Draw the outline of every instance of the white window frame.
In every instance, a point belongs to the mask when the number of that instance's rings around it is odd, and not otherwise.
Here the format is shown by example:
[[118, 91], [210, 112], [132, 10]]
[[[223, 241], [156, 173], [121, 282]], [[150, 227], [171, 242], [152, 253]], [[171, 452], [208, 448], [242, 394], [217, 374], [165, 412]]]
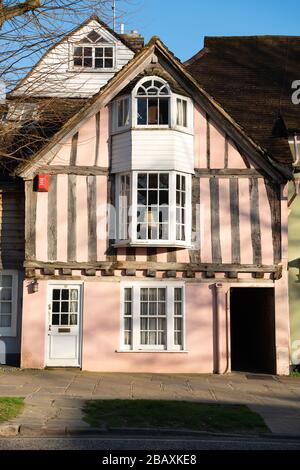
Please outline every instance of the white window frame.
[[[191, 247], [191, 174], [181, 172], [173, 170], [171, 171], [159, 170], [155, 171], [135, 170], [134, 171], [117, 174], [116, 191], [117, 230], [116, 246], [126, 245], [137, 246], [152, 246]], [[137, 229], [137, 177], [138, 173], [149, 173], [147, 174], [165, 173], [169, 174], [169, 238], [166, 240], [153, 240], [149, 239], [143, 240], [137, 238], [136, 227]], [[119, 209], [120, 177], [125, 174], [130, 174], [131, 178], [131, 206], [129, 214], [129, 231], [127, 240], [119, 239], [120, 228], [119, 225]], [[185, 240], [176, 240], [176, 176], [178, 174], [186, 177], [186, 195], [185, 214], [186, 218], [185, 225]]]
[[[126, 282], [121, 283], [120, 296], [120, 351], [135, 352], [185, 352], [186, 348], [185, 293], [185, 286], [184, 282], [173, 281], [167, 282], [150, 282], [136, 282], [132, 283]], [[140, 288], [166, 288], [166, 306], [167, 310], [166, 321], [166, 346], [162, 345], [144, 345], [140, 343]], [[124, 288], [132, 288], [132, 338], [131, 345], [124, 345]], [[175, 345], [174, 338], [174, 288], [182, 288], [182, 345]]]
[[[113, 102], [112, 111], [113, 111], [112, 124], [113, 131], [122, 131], [127, 129], [130, 128], [131, 124], [132, 108], [131, 100], [131, 96], [129, 95], [125, 95], [118, 98]], [[118, 104], [122, 101], [126, 101], [124, 100], [128, 100], [128, 124], [121, 126], [119, 126], [118, 121]]]
[[[141, 129], [168, 129], [171, 127], [172, 119], [172, 108], [171, 104], [172, 94], [169, 84], [165, 80], [160, 77], [156, 76], [145, 76], [137, 83], [132, 92], [132, 124], [134, 128]], [[168, 103], [169, 123], [167, 124], [138, 124], [137, 119], [138, 114], [137, 109], [138, 111], [138, 100], [139, 96], [137, 95], [137, 91], [141, 85], [145, 82], [150, 80], [155, 80], [160, 82], [166, 86], [169, 90], [169, 94], [160, 96], [153, 96], [153, 98], [159, 98], [159, 97], [168, 99]], [[139, 98], [143, 98], [142, 96]]]
[[[91, 44], [85, 43], [73, 43], [71, 49], [71, 68], [73, 71], [86, 72], [110, 72], [115, 70], [116, 66], [116, 48], [115, 44], [99, 44], [89, 43]], [[113, 62], [112, 67], [108, 67], [98, 68], [95, 67], [95, 48], [112, 48], [113, 52], [112, 62]], [[87, 47], [92, 48], [92, 67], [76, 66], [74, 63], [74, 53], [76, 47], [83, 47], [81, 48]]]
[[0, 337], [16, 337], [17, 324], [18, 302], [18, 270], [1, 270], [0, 274], [5, 275], [12, 275], [12, 293], [11, 308], [12, 306], [11, 315], [11, 327], [0, 327]]
[[[171, 125], [172, 128], [179, 131], [192, 134], [194, 131], [194, 120], [193, 115], [194, 109], [192, 100], [188, 97], [173, 93], [171, 97], [172, 116]], [[187, 103], [187, 126], [181, 126], [177, 124], [177, 99], [184, 101]]]

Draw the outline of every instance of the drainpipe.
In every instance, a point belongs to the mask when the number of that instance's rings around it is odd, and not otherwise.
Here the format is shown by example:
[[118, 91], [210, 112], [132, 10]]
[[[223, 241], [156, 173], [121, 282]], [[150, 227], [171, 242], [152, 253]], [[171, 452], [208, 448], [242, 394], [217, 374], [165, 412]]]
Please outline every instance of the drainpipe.
[[[228, 372], [229, 366], [229, 353], [228, 324], [228, 313], [225, 304], [223, 309], [220, 305], [224, 304], [225, 294], [223, 291], [223, 287], [224, 287], [222, 283], [214, 283], [215, 297], [215, 316], [216, 326], [215, 330], [216, 338], [216, 366], [215, 373], [219, 374], [223, 374]], [[226, 365], [224, 370], [222, 366], [223, 354], [223, 344], [222, 339], [224, 335], [223, 315], [227, 316], [226, 317], [225, 325], [226, 331]]]

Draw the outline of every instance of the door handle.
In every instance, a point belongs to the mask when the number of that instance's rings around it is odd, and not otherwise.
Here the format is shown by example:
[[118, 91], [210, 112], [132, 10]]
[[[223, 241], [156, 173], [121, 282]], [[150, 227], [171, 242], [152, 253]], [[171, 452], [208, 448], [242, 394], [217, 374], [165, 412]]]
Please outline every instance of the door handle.
[[48, 326], [48, 331], [51, 331], [51, 325]]

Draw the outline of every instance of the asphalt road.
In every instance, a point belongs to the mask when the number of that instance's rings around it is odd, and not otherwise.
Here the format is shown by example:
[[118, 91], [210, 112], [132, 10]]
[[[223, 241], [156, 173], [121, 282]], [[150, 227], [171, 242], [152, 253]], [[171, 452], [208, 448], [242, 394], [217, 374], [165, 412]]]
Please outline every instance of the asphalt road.
[[115, 436], [116, 437], [44, 437], [40, 438], [32, 437], [0, 438], [0, 450], [195, 450], [296, 450], [300, 451], [300, 440], [292, 439], [285, 439], [242, 437], [220, 437], [216, 436], [198, 439], [186, 438], [179, 439], [170, 437], [152, 438], [147, 437], [131, 436], [127, 438]]

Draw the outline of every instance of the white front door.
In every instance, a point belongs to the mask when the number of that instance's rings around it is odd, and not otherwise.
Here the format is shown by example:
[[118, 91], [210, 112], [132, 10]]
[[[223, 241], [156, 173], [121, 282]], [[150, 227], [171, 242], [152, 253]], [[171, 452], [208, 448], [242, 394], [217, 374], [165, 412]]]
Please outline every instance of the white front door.
[[47, 316], [48, 320], [47, 329], [47, 351], [46, 366], [69, 367], [76, 367], [80, 366], [80, 341], [81, 319], [81, 286], [73, 284], [58, 284], [56, 285], [49, 285], [48, 290], [48, 309]]

